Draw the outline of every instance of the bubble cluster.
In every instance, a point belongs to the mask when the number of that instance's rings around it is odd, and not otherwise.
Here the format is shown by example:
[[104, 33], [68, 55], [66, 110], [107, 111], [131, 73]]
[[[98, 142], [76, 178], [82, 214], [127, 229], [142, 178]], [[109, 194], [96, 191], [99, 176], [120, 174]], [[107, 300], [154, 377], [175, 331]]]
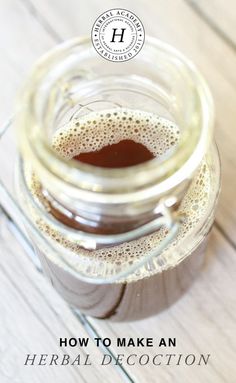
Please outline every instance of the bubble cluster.
[[[178, 143], [179, 137], [179, 129], [175, 124], [165, 119], [149, 113], [138, 111], [132, 112], [126, 109], [114, 110], [90, 113], [77, 121], [73, 121], [68, 125], [58, 130], [53, 138], [53, 147], [60, 155], [68, 159], [81, 153], [98, 150], [107, 145], [117, 143], [124, 139], [130, 139], [143, 144], [156, 156], [164, 155]], [[154, 233], [136, 240], [111, 247], [91, 251], [85, 249], [79, 244], [62, 235], [59, 231], [44, 222], [42, 218], [37, 215], [37, 211], [34, 211], [34, 219], [40, 230], [61, 246], [71, 251], [74, 255], [70, 260], [76, 270], [88, 272], [87, 265], [83, 260], [92, 260], [94, 264], [113, 265], [118, 265], [128, 266], [138, 259], [140, 259], [152, 249], [158, 246], [168, 233], [168, 230], [164, 227]], [[171, 257], [187, 236], [189, 236], [196, 226], [206, 214], [210, 196], [210, 170], [207, 163], [204, 159], [177, 211], [184, 216], [176, 237], [164, 251], [164, 255]], [[49, 210], [47, 197], [43, 193], [40, 183], [32, 172], [27, 171], [27, 175], [29, 188], [36, 199], [43, 205], [45, 209]], [[141, 276], [134, 276], [126, 281], [133, 280], [150, 275], [150, 271], [144, 270]]]
[[122, 140], [128, 139], [144, 145], [155, 157], [164, 155], [177, 144], [179, 137], [179, 128], [172, 122], [151, 113], [121, 108], [118, 110], [114, 109], [101, 112], [93, 112], [88, 115], [82, 117], [78, 120], [73, 120], [68, 124], [59, 129], [54, 135], [52, 145], [55, 151], [64, 158], [69, 159], [74, 157], [80, 154], [99, 150], [106, 146], [118, 143]]

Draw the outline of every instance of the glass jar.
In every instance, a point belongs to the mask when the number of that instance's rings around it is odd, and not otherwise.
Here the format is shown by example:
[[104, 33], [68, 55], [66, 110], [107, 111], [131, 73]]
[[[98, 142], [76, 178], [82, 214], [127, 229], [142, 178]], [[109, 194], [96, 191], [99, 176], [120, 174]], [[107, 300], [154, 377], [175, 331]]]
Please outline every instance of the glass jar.
[[[220, 167], [218, 154], [212, 136], [214, 117], [212, 98], [206, 83], [193, 64], [173, 48], [153, 38], [147, 38], [142, 51], [132, 60], [121, 63], [106, 61], [96, 53], [89, 38], [78, 38], [61, 45], [43, 57], [38, 63], [29, 77], [19, 101], [19, 110], [16, 124], [20, 153], [17, 169], [16, 180], [17, 193], [22, 211], [22, 217], [46, 273], [53, 285], [69, 304], [94, 317], [116, 320], [134, 320], [155, 314], [177, 300], [190, 284], [202, 264], [208, 234], [213, 222], [219, 190]], [[110, 126], [105, 135], [109, 134], [112, 126], [115, 134], [127, 123], [129, 113], [136, 113], [148, 139], [150, 132], [149, 119], [157, 118], [152, 141], [159, 142], [159, 136], [170, 145], [174, 129], [179, 134], [175, 144], [153, 159], [134, 166], [119, 168], [104, 168], [83, 163], [72, 158], [65, 158], [53, 147], [54, 137], [65, 129], [73, 136], [73, 126], [76, 133], [76, 140], [82, 141], [82, 127], [86, 122], [87, 141], [95, 140], [97, 115], [101, 116], [99, 135], [103, 134], [103, 124]], [[166, 121], [167, 130], [158, 127]], [[119, 124], [113, 122], [113, 117], [120, 118]]]

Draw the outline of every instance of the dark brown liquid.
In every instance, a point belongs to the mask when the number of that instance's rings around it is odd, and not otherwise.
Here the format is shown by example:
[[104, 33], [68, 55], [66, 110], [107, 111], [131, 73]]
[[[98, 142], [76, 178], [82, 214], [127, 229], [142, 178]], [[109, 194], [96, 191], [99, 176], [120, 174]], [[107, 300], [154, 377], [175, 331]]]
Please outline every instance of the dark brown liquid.
[[97, 151], [93, 151], [88, 153], [82, 153], [73, 158], [77, 160], [91, 165], [108, 168], [120, 168], [137, 165], [145, 162], [154, 158], [154, 156], [143, 144], [134, 142], [133, 140], [123, 140], [118, 143], [105, 146], [101, 149]]
[[[191, 255], [187, 257], [175, 267], [149, 277], [143, 278], [135, 282], [125, 283], [100, 284], [84, 282], [53, 262], [39, 250], [38, 252], [44, 269], [52, 284], [55, 288], [64, 298], [69, 304], [79, 309], [84, 313], [95, 317], [120, 321], [140, 319], [156, 313], [166, 308], [176, 301], [191, 284], [194, 276], [196, 275], [202, 264], [206, 242], [206, 238]], [[130, 140], [123, 140], [116, 144], [108, 145], [95, 152], [83, 153], [73, 158], [79, 161], [96, 166], [108, 168], [120, 168], [140, 164], [154, 158], [154, 155], [143, 145]], [[68, 218], [51, 205], [51, 214], [61, 222], [70, 227], [84, 231], [91, 232], [98, 234], [109, 234], [127, 231], [142, 224], [141, 218], [138, 222], [123, 222], [109, 223], [99, 222], [99, 226], [90, 226], [83, 225], [73, 218]], [[73, 206], [71, 210], [73, 213]]]
[[181, 297], [185, 291], [189, 288], [202, 266], [207, 239], [205, 239], [197, 249], [176, 266], [155, 275], [141, 279], [136, 282], [127, 283], [99, 284], [83, 282], [51, 261], [49, 258], [39, 251], [38, 252], [44, 270], [46, 274], [55, 288], [71, 306], [79, 309], [85, 314], [102, 319], [107, 319], [115, 321], [128, 321], [141, 319], [159, 312], [167, 308]]
[[[143, 278], [137, 281], [129, 283], [96, 284], [82, 281], [54, 263], [46, 256], [42, 252], [38, 251], [44, 271], [55, 288], [71, 306], [81, 310], [85, 314], [102, 319], [107, 319], [115, 321], [128, 321], [141, 319], [159, 312], [165, 309], [178, 300], [191, 284], [202, 266], [207, 238], [197, 247], [197, 249], [176, 266], [168, 269], [149, 277]], [[124, 140], [120, 144], [110, 145], [97, 152], [88, 153], [79, 155], [76, 159], [95, 165], [107, 167], [112, 165], [112, 167], [131, 166], [149, 159], [153, 158], [152, 154], [142, 145], [133, 142], [129, 140]], [[67, 217], [57, 210], [51, 207], [51, 212], [58, 220], [71, 227], [81, 230], [96, 233], [109, 234], [121, 232], [131, 229], [126, 222], [115, 224], [106, 224], [100, 221], [99, 226], [91, 227], [83, 226], [77, 221]], [[130, 152], [134, 154], [129, 156]]]

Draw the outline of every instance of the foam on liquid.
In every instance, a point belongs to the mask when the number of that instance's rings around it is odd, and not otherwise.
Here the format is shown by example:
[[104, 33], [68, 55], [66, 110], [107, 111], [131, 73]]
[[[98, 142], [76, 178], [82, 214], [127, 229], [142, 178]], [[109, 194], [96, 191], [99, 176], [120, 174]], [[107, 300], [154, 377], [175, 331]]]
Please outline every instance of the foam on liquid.
[[179, 129], [174, 123], [150, 113], [139, 111], [133, 111], [126, 109], [113, 110], [100, 112], [94, 112], [82, 118], [77, 122], [73, 121], [56, 132], [53, 138], [53, 148], [63, 157], [69, 159], [74, 157], [80, 154], [99, 150], [108, 145], [115, 144], [123, 140], [132, 140], [145, 146], [155, 156], [160, 156], [167, 153], [178, 141], [179, 133]]
[[[165, 156], [170, 154], [179, 140], [179, 128], [172, 122], [150, 113], [125, 109], [114, 109], [101, 112], [93, 112], [63, 127], [56, 132], [52, 141], [52, 146], [62, 157], [69, 159], [83, 153], [99, 150], [105, 146], [117, 143], [127, 138], [144, 145], [156, 156]], [[90, 251], [67, 239], [58, 231], [48, 225], [39, 217], [34, 214], [34, 218], [40, 230], [62, 246], [73, 252], [69, 262], [73, 262], [73, 267], [81, 271], [85, 269], [83, 259], [91, 259], [95, 261], [127, 265], [135, 259], [142, 257], [162, 240], [167, 234], [167, 230], [164, 226], [157, 232], [130, 242], [121, 244], [113, 247]], [[163, 257], [167, 261], [166, 265], [171, 264], [176, 249], [205, 215], [210, 195], [210, 171], [207, 162], [203, 160], [199, 170], [179, 207], [179, 212], [184, 213], [185, 217], [176, 238], [166, 249], [163, 253]], [[46, 209], [50, 211], [47, 201], [42, 193], [41, 186], [35, 174], [27, 174], [28, 185], [34, 197], [42, 203]], [[155, 272], [143, 271], [142, 278]], [[133, 281], [142, 277], [138, 275]]]

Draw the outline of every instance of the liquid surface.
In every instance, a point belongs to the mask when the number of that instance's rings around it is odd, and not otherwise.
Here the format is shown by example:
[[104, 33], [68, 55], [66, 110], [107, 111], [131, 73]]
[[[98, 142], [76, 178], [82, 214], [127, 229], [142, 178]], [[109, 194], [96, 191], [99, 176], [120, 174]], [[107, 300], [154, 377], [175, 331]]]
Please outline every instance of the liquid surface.
[[81, 153], [73, 158], [81, 162], [96, 166], [108, 168], [119, 168], [137, 165], [145, 162], [156, 157], [142, 144], [131, 140], [123, 140], [118, 143], [109, 145], [108, 145], [99, 150], [86, 153]]
[[[179, 129], [174, 123], [158, 116], [146, 112], [123, 109], [115, 109], [109, 111], [92, 113], [86, 116], [81, 117], [79, 121], [72, 121], [55, 133], [52, 144], [58, 154], [68, 159], [76, 157], [80, 159], [87, 153], [86, 159], [99, 155], [99, 151], [106, 151], [109, 146], [116, 145], [123, 141], [130, 140], [135, 143], [143, 145], [152, 156], [159, 157], [166, 157], [170, 156], [179, 140]], [[79, 271], [88, 273], [88, 264], [91, 275], [95, 273], [98, 263], [100, 271], [103, 265], [105, 274], [107, 265], [117, 264], [128, 265], [135, 259], [140, 258], [160, 243], [167, 236], [167, 229], [163, 227], [159, 231], [131, 242], [125, 243], [116, 246], [90, 251], [62, 235], [59, 230], [48, 225], [34, 212], [35, 219], [40, 230], [69, 251], [66, 261]], [[185, 216], [175, 240], [171, 243], [157, 260], [156, 270], [160, 270], [162, 263], [166, 267], [173, 266], [188, 250], [184, 240], [189, 237], [194, 229], [205, 216], [210, 197], [210, 170], [205, 159], [200, 168], [179, 207], [179, 212]], [[42, 192], [41, 186], [35, 175], [27, 173], [28, 183], [30, 189], [35, 198], [40, 201], [49, 213], [53, 213], [50, 205]], [[156, 273], [155, 266], [153, 270], [144, 269], [141, 275], [134, 275], [127, 279], [127, 283]], [[175, 248], [178, 248], [178, 258], [176, 258]]]
[[[97, 156], [99, 151], [105, 152], [111, 154], [110, 146], [117, 150], [117, 146], [112, 146], [118, 143], [118, 148], [122, 151], [126, 158], [129, 156], [126, 149], [128, 144], [137, 158], [139, 154], [135, 154], [136, 149], [142, 157], [144, 156], [143, 161], [150, 158], [171, 155], [179, 139], [179, 129], [173, 122], [148, 112], [124, 109], [115, 109], [108, 112], [93, 112], [87, 115], [83, 116], [78, 120], [73, 120], [54, 133], [52, 141], [52, 145], [55, 151], [64, 158], [69, 159], [80, 156], [83, 152], [82, 159], [87, 154]], [[135, 160], [142, 163], [142, 158]]]

